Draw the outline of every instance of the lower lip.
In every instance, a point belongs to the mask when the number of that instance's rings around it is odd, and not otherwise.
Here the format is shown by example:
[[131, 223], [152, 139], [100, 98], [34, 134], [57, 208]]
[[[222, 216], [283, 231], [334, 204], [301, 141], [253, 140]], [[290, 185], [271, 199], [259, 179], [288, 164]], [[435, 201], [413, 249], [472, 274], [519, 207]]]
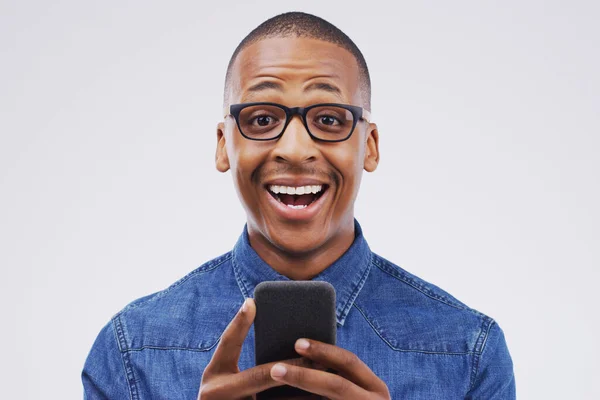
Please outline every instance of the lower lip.
[[329, 186], [321, 196], [306, 207], [301, 209], [295, 209], [288, 206], [276, 199], [267, 189], [265, 190], [268, 201], [272, 205], [279, 216], [285, 219], [297, 221], [304, 221], [313, 218], [320, 210], [326, 198], [329, 194]]

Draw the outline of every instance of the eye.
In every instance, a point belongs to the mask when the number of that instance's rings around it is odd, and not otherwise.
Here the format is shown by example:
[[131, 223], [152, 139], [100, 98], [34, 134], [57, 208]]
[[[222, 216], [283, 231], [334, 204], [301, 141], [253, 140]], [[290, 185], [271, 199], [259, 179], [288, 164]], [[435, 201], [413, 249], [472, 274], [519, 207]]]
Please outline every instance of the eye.
[[260, 126], [267, 126], [272, 120], [272, 118], [268, 116], [261, 116], [255, 118], [254, 122]]
[[271, 115], [265, 114], [261, 114], [263, 115], [258, 115], [252, 116], [249, 122], [252, 125], [259, 127], [267, 127], [271, 125], [275, 124], [279, 121], [278, 120], [277, 118]]
[[321, 115], [317, 117], [318, 121], [318, 123], [327, 126], [333, 126], [338, 125], [341, 123], [339, 119], [333, 116], [329, 115]]

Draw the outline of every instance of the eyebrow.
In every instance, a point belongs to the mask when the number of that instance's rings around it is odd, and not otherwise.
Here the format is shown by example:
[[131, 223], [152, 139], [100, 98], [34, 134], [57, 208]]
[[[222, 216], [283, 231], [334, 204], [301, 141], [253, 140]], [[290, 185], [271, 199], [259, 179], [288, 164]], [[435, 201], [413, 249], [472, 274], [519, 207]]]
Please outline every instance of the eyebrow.
[[341, 98], [341, 90], [336, 86], [328, 83], [320, 82], [316, 82], [318, 83], [313, 83], [308, 86], [303, 90], [306, 92], [312, 90], [323, 90], [337, 95]]
[[[336, 86], [332, 84], [328, 83], [321, 82], [317, 82], [311, 84], [304, 88], [304, 92], [315, 90], [322, 90], [336, 95], [341, 98], [342, 96], [341, 90]], [[282, 91], [283, 89], [282, 85], [277, 82], [269, 81], [263, 81], [251, 86], [246, 90], [253, 93], [271, 89], [275, 90]]]
[[279, 83], [271, 81], [264, 81], [256, 84], [252, 86], [247, 89], [249, 92], [257, 92], [269, 89], [280, 90], [281, 92], [282, 88], [282, 87]]

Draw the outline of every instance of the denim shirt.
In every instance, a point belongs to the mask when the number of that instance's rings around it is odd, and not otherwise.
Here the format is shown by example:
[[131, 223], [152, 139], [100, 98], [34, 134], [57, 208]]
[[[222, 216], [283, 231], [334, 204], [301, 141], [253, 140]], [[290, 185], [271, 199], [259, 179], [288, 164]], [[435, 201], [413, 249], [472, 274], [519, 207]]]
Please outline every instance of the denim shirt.
[[[515, 382], [512, 362], [502, 330], [493, 319], [467, 306], [439, 288], [415, 276], [372, 252], [363, 236], [360, 226], [356, 221], [355, 239], [350, 248], [334, 263], [313, 279], [331, 283], [336, 291], [337, 345], [358, 355], [388, 386], [392, 399], [450, 400], [455, 399], [515, 399]], [[100, 332], [86, 360], [82, 374], [85, 399], [196, 399], [204, 369], [211, 359], [222, 333], [246, 297], [253, 297], [254, 288], [259, 282], [273, 280], [288, 280], [265, 263], [250, 246], [246, 228], [232, 251], [204, 264], [163, 291], [136, 300], [117, 313]], [[239, 364], [240, 371], [254, 366], [254, 331], [252, 327], [242, 348]]]

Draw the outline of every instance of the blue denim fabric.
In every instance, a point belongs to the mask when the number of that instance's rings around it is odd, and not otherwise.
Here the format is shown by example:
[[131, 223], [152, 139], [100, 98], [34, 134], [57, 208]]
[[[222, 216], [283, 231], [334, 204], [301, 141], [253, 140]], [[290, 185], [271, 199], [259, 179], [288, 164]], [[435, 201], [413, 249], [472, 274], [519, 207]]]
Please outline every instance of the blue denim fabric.
[[[371, 252], [359, 226], [356, 222], [356, 238], [349, 250], [338, 260], [314, 279], [330, 282], [337, 291], [337, 345], [355, 353], [387, 384], [393, 399], [451, 400], [456, 399], [515, 399], [515, 383], [512, 363], [502, 330], [494, 320], [460, 302], [444, 291]], [[99, 334], [87, 358], [82, 374], [85, 399], [196, 399], [203, 370], [210, 360], [223, 331], [240, 307], [245, 297], [252, 297], [256, 284], [266, 280], [288, 280], [266, 264], [249, 245], [245, 229], [233, 250], [201, 266], [165, 290], [134, 301], [114, 316]], [[252, 328], [243, 347], [239, 365], [241, 370], [254, 366], [254, 332]]]

